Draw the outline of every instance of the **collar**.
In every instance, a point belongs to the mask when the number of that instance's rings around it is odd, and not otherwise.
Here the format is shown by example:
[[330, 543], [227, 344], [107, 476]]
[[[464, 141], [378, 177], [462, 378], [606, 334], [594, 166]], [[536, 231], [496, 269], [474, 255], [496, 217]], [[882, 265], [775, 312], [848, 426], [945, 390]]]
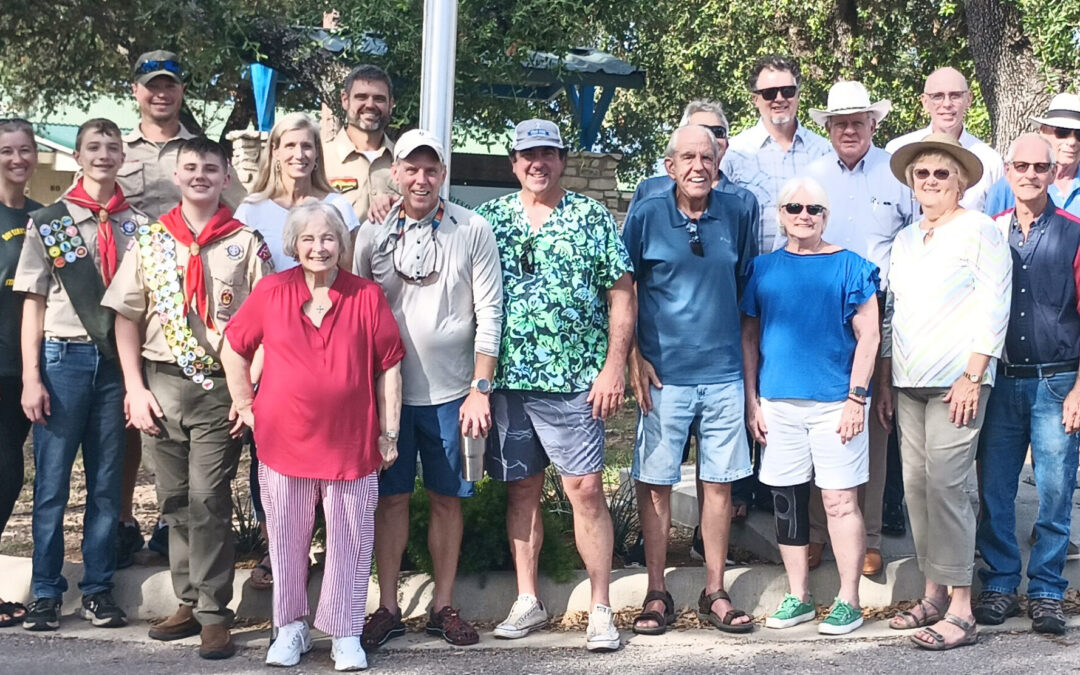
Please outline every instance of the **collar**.
[[[146, 139], [141, 130], [141, 123], [132, 128], [127, 134], [122, 136], [123, 142], [130, 145], [139, 142], [151, 142]], [[177, 139], [184, 140], [197, 136], [189, 131], [181, 121], [179, 131], [173, 139], [169, 141]]]
[[[361, 152], [357, 150], [347, 133], [347, 126], [343, 126], [334, 137], [330, 144], [338, 160], [343, 163], [352, 155], [363, 156]], [[382, 143], [378, 151], [380, 156], [385, 153], [392, 153], [394, 145], [385, 132], [383, 132]]]
[[390, 215], [387, 221], [397, 224], [401, 218], [404, 218], [406, 230], [431, 225], [435, 216], [438, 211], [440, 206], [444, 206], [444, 213], [443, 220], [449, 219], [449, 203], [440, 198], [439, 203], [431, 210], [418, 220], [413, 219], [404, 213], [404, 206], [398, 206]]
[[871, 144], [866, 152], [857, 164], [855, 169], [849, 170], [847, 166], [841, 161], [835, 149], [832, 150], [829, 156], [833, 159], [842, 173], [847, 173], [868, 172], [879, 163], [884, 162], [887, 164], [891, 155], [875, 145]]
[[[1031, 223], [1031, 231], [1045, 227], [1047, 221], [1057, 212], [1058, 208], [1052, 200], [1048, 198], [1046, 206], [1041, 214]], [[1009, 222], [1009, 231], [1020, 231], [1017, 212], [1015, 207], [1008, 211], [1010, 215]]]
[[[768, 142], [775, 142], [771, 135], [765, 127], [763, 121], [759, 118], [756, 124], [747, 131], [753, 136], [753, 145], [758, 148], [764, 147]], [[796, 141], [806, 146], [806, 134], [810, 133], [809, 130], [796, 119], [796, 129], [793, 138], [793, 147]]]
[[[676, 229], [685, 228], [691, 219], [678, 208], [676, 197], [677, 184], [670, 189], [663, 192], [671, 213], [677, 217], [669, 218], [669, 226]], [[715, 198], [714, 194], [718, 192], [719, 184], [710, 191], [707, 205], [698, 221], [700, 223], [706, 220], [722, 220], [721, 205], [723, 200]]]

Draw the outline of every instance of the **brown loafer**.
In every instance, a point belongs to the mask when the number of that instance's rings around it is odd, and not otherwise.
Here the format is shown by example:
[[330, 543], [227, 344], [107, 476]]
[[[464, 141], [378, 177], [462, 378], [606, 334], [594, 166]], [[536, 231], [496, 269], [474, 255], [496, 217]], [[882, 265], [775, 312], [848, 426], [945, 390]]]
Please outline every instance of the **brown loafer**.
[[148, 636], [152, 639], [163, 641], [171, 641], [199, 635], [201, 630], [201, 626], [194, 617], [193, 610], [191, 606], [181, 604], [174, 614], [153, 626], [148, 630]]
[[825, 547], [825, 543], [810, 542], [808, 549], [808, 566], [811, 571], [821, 565], [823, 552]]
[[862, 570], [863, 575], [869, 577], [876, 576], [882, 571], [883, 565], [883, 560], [879, 549], [867, 549], [864, 560], [864, 564]]
[[235, 654], [235, 646], [229, 628], [221, 624], [213, 624], [202, 627], [201, 633], [201, 644], [199, 650], [199, 656], [205, 659], [216, 660], [229, 658]]

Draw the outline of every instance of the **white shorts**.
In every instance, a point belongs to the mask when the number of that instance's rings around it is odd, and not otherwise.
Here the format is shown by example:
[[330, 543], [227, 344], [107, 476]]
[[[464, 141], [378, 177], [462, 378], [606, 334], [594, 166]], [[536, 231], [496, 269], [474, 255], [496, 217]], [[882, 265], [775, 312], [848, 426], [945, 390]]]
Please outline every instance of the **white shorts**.
[[767, 433], [762, 453], [759, 481], [767, 486], [784, 487], [806, 483], [812, 479], [820, 489], [837, 490], [849, 489], [867, 483], [869, 476], [868, 445], [868, 416], [871, 411], [870, 400], [865, 406], [866, 423], [862, 432], [843, 445], [837, 429], [845, 402], [823, 402], [794, 399], [760, 400]]

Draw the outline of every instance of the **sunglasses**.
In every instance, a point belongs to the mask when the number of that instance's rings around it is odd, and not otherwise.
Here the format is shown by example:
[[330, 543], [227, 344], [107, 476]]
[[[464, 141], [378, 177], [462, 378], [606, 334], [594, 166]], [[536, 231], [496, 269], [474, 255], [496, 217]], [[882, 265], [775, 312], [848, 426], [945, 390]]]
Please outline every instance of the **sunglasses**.
[[[402, 268], [403, 261], [399, 262], [399, 251], [403, 247], [397, 246], [392, 256], [392, 260], [395, 271], [399, 278], [408, 283], [420, 285], [424, 284], [438, 273], [442, 256], [441, 248], [437, 236], [432, 232], [431, 239], [434, 250], [432, 256], [430, 256], [431, 264], [430, 269], [425, 270], [421, 269], [417, 273], [413, 274], [406, 273]], [[404, 258], [404, 252], [402, 249], [400, 257]]]
[[1052, 164], [1048, 162], [1040, 162], [1034, 163], [1022, 161], [1012, 161], [1010, 164], [1015, 171], [1021, 174], [1026, 174], [1029, 168], [1034, 167], [1036, 174], [1044, 174], [1050, 171]]
[[787, 86], [772, 87], [754, 90], [752, 93], [762, 96], [766, 101], [774, 101], [779, 93], [785, 99], [793, 99], [797, 93], [798, 89], [797, 85], [785, 85]]
[[726, 127], [719, 125], [702, 125], [712, 133], [717, 140], [728, 138], [728, 130]]
[[532, 240], [527, 240], [524, 245], [518, 260], [521, 271], [525, 274], [534, 274], [536, 267]]
[[823, 205], [813, 204], [809, 204], [805, 205], [797, 203], [788, 203], [781, 206], [787, 214], [794, 215], [798, 215], [805, 209], [810, 216], [817, 216], [823, 214], [827, 209]]
[[181, 71], [180, 65], [177, 61], [171, 60], [160, 61], [158, 60], [149, 60], [143, 62], [136, 67], [136, 74], [143, 74], [163, 70], [179, 75]]
[[1059, 127], [1054, 127], [1054, 134], [1057, 139], [1065, 139], [1072, 135], [1078, 140], [1080, 140], [1080, 129], [1071, 129]]
[[686, 223], [686, 229], [689, 235], [689, 243], [691, 251], [695, 256], [704, 257], [704, 252], [703, 243], [699, 235], [698, 225], [697, 221], [691, 220]]
[[920, 168], [913, 171], [913, 175], [916, 179], [925, 180], [932, 174], [934, 178], [940, 181], [945, 181], [954, 173], [948, 169], [939, 168], [932, 171], [924, 168]]

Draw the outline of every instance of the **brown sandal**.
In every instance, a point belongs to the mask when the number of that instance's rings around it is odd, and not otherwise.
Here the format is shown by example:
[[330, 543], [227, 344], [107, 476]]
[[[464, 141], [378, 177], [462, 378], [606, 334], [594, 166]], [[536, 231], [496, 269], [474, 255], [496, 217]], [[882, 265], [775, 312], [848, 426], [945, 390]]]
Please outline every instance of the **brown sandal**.
[[[647, 635], [661, 635], [666, 632], [666, 628], [676, 620], [673, 598], [668, 591], [660, 591], [655, 590], [647, 592], [642, 606], [644, 610], [633, 620], [633, 633]], [[665, 604], [663, 613], [646, 609], [651, 602], [661, 601]], [[653, 621], [658, 625], [649, 627], [639, 627], [638, 622]]]
[[[942, 621], [950, 623], [960, 628], [964, 631], [963, 637], [957, 642], [952, 644], [947, 643], [945, 637], [930, 627], [923, 627], [921, 631], [910, 636], [911, 641], [921, 648], [932, 651], [943, 651], [978, 643], [979, 636], [974, 622], [968, 622], [953, 614], [946, 613]], [[920, 633], [925, 633], [931, 637], [933, 641], [927, 641], [918, 637]]]
[[[889, 627], [895, 630], [905, 630], [925, 627], [943, 620], [943, 608], [930, 598], [925, 596], [916, 602], [915, 607], [921, 606], [923, 610], [923, 618], [919, 617], [909, 610], [904, 610], [889, 620]], [[898, 619], [904, 623], [900, 626], [895, 623]], [[930, 613], [929, 609], [933, 609], [933, 614]]]
[[720, 590], [707, 595], [704, 589], [700, 595], [697, 615], [699, 619], [712, 625], [723, 632], [734, 633], [747, 633], [753, 630], [753, 619], [745, 623], [739, 624], [732, 623], [735, 619], [745, 616], [750, 617], [747, 613], [741, 610], [733, 609], [727, 612], [722, 618], [711, 609], [713, 603], [717, 600], [726, 600], [730, 602], [730, 597], [726, 591]]
[[473, 627], [459, 616], [458, 610], [448, 605], [436, 613], [432, 608], [426, 628], [427, 634], [438, 635], [452, 645], [457, 646], [464, 646], [476, 644], [479, 640], [479, 635]]

